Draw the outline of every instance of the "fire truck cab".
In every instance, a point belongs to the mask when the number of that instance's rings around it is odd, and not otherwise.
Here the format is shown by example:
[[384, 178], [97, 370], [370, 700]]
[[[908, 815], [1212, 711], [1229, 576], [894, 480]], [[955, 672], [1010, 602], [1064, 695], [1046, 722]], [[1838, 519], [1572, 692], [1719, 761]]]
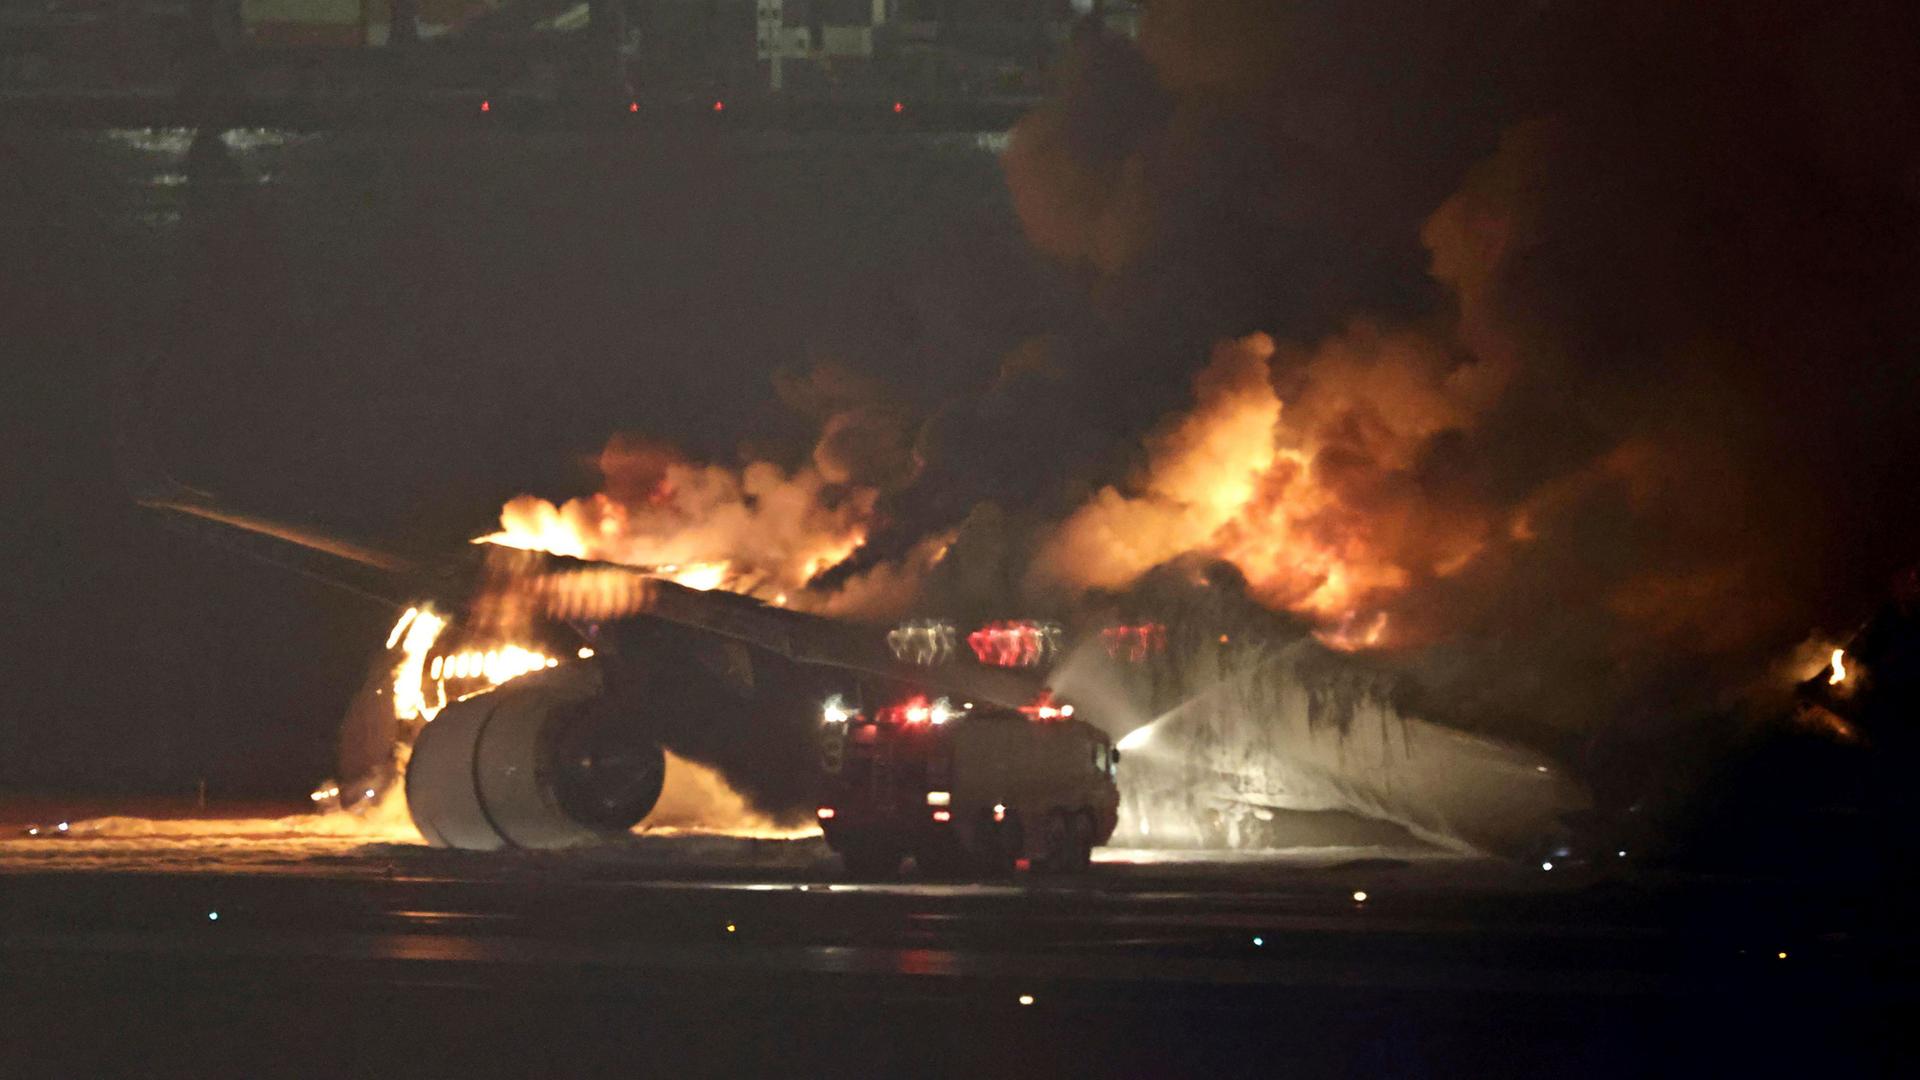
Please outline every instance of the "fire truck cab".
[[1021, 709], [917, 697], [867, 714], [835, 700], [827, 703], [822, 726], [823, 756], [830, 782], [817, 814], [829, 846], [839, 854], [848, 872], [860, 876], [891, 876], [910, 856], [922, 873], [1008, 872], [1023, 858], [1034, 870], [1071, 871], [1086, 867], [1093, 847], [1105, 843], [1115, 829], [1119, 799], [1115, 779], [1119, 755], [1103, 731], [1073, 716], [1073, 706], [1044, 702]]

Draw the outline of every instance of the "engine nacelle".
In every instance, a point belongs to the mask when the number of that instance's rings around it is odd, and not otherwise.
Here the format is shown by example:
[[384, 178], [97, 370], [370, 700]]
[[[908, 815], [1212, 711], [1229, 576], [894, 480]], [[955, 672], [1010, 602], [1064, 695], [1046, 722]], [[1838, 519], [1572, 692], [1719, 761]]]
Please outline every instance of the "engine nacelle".
[[628, 831], [651, 811], [663, 787], [665, 763], [661, 746], [629, 718], [612, 715], [598, 665], [580, 663], [529, 674], [488, 692], [451, 704], [423, 728], [414, 744], [405, 779], [409, 811], [418, 830], [434, 846], [473, 850], [496, 850], [509, 847], [543, 849], [599, 842]]

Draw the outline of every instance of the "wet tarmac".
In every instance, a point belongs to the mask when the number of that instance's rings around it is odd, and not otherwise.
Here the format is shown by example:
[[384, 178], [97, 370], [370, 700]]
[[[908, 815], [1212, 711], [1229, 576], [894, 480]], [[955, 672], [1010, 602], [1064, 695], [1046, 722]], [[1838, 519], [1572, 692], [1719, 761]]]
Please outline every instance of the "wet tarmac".
[[214, 836], [33, 838], [0, 842], [0, 1075], [948, 1075], [1117, 1075], [1132, 1076], [1773, 1074], [1816, 1063], [1825, 1075], [1899, 1074], [1913, 1061], [1914, 943], [1896, 898], [1690, 877], [1630, 866], [1536, 868], [1387, 849], [1320, 848], [1254, 853], [1107, 850], [1086, 875], [988, 880], [847, 881], [819, 841], [654, 834], [594, 851], [473, 855], [343, 837]]

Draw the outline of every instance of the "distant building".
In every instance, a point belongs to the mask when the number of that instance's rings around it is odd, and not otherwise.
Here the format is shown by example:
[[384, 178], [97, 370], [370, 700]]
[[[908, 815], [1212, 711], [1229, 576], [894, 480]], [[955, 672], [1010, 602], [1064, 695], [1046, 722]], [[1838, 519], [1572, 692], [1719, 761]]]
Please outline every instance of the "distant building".
[[[244, 40], [251, 44], [270, 46], [343, 46], [383, 45], [388, 41], [391, 19], [390, 0], [239, 0]], [[506, 6], [501, 0], [416, 0], [417, 22], [423, 38], [445, 33]]]

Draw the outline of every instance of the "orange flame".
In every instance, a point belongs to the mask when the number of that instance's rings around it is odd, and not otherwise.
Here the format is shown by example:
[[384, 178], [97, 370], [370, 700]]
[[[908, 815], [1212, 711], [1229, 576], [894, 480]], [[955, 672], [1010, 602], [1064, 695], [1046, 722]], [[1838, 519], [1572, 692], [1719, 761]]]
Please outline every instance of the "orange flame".
[[1264, 333], [1221, 344], [1195, 384], [1196, 405], [1149, 440], [1146, 466], [1126, 491], [1109, 486], [1080, 508], [1055, 532], [1036, 564], [1038, 578], [1085, 587], [1122, 588], [1150, 569], [1179, 555], [1200, 551], [1229, 560], [1245, 574], [1251, 592], [1264, 603], [1310, 617], [1328, 644], [1348, 650], [1388, 644], [1387, 603], [1420, 575], [1449, 576], [1472, 564], [1484, 545], [1488, 527], [1468, 514], [1443, 518], [1391, 499], [1397, 476], [1431, 435], [1466, 423], [1470, 410], [1442, 363], [1413, 337], [1389, 337], [1359, 327], [1306, 357], [1288, 357], [1287, 370], [1301, 389], [1286, 403], [1275, 389], [1277, 344]]
[[870, 489], [836, 487], [811, 468], [791, 473], [759, 461], [737, 471], [679, 461], [663, 450], [616, 438], [600, 459], [609, 490], [557, 504], [531, 496], [516, 497], [501, 510], [501, 530], [475, 541], [629, 566], [698, 590], [724, 589], [775, 601], [798, 593], [821, 572], [842, 562], [863, 543], [877, 493]]

